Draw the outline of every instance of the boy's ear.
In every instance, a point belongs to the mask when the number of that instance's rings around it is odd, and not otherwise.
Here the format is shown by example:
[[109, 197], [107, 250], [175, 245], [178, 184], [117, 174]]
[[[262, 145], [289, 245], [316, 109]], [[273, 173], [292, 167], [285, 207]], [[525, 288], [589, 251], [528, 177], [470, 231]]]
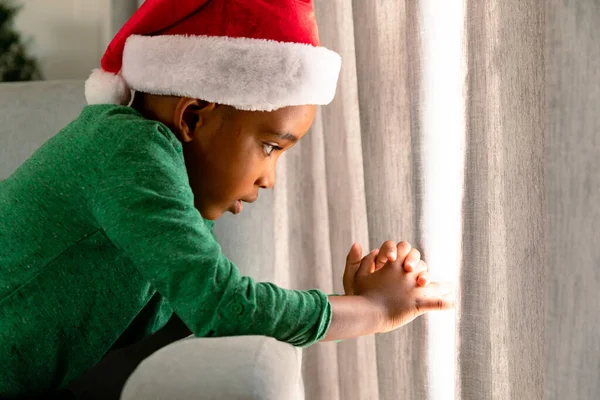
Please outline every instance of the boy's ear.
[[204, 101], [196, 99], [183, 97], [176, 105], [173, 117], [173, 125], [179, 133], [181, 141], [185, 143], [190, 142], [195, 139], [200, 129], [206, 122], [206, 117], [215, 109], [216, 105], [215, 103], [208, 103]]

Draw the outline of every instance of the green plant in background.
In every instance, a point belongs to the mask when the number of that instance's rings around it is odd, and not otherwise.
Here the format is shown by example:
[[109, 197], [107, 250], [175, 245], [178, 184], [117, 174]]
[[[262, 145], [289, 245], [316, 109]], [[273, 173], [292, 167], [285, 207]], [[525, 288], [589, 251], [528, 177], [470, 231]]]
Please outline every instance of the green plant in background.
[[40, 80], [42, 76], [37, 62], [35, 58], [27, 54], [27, 50], [21, 36], [14, 28], [14, 18], [20, 9], [9, 0], [0, 0], [0, 82], [21, 81]]

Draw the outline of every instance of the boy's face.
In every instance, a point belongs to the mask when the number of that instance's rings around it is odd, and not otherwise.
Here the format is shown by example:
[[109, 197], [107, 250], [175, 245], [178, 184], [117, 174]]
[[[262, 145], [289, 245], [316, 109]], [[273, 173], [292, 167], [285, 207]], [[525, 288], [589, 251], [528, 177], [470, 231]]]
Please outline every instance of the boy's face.
[[183, 144], [185, 162], [195, 199], [195, 205], [204, 218], [211, 220], [219, 219], [226, 210], [236, 214], [242, 211], [242, 202], [250, 203], [256, 200], [259, 194], [259, 189], [270, 189], [275, 183], [276, 164], [280, 156], [306, 134], [313, 122], [315, 114], [315, 106], [297, 106], [283, 108], [273, 112], [253, 112], [236, 110], [231, 107], [202, 103], [181, 112], [180, 130], [179, 134]]

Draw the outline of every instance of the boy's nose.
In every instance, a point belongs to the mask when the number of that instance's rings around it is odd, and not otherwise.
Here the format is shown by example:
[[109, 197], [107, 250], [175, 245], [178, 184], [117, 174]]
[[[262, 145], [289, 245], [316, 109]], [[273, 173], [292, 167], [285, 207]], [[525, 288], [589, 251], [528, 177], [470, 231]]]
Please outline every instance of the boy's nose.
[[273, 187], [275, 182], [276, 176], [275, 168], [269, 168], [259, 179], [257, 183], [258, 186], [263, 189], [268, 189]]

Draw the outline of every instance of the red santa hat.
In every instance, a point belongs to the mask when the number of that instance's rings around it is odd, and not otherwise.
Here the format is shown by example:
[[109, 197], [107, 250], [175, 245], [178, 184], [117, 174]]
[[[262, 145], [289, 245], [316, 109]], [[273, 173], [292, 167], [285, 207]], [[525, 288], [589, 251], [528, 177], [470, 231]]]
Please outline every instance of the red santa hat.
[[239, 109], [270, 111], [287, 106], [312, 104], [321, 105], [330, 103], [334, 97], [342, 59], [337, 53], [320, 46], [317, 27], [312, 0], [146, 0], [110, 43], [101, 61], [101, 69], [94, 70], [84, 86], [87, 104], [129, 104], [131, 89], [154, 94], [185, 96], [232, 106]]

